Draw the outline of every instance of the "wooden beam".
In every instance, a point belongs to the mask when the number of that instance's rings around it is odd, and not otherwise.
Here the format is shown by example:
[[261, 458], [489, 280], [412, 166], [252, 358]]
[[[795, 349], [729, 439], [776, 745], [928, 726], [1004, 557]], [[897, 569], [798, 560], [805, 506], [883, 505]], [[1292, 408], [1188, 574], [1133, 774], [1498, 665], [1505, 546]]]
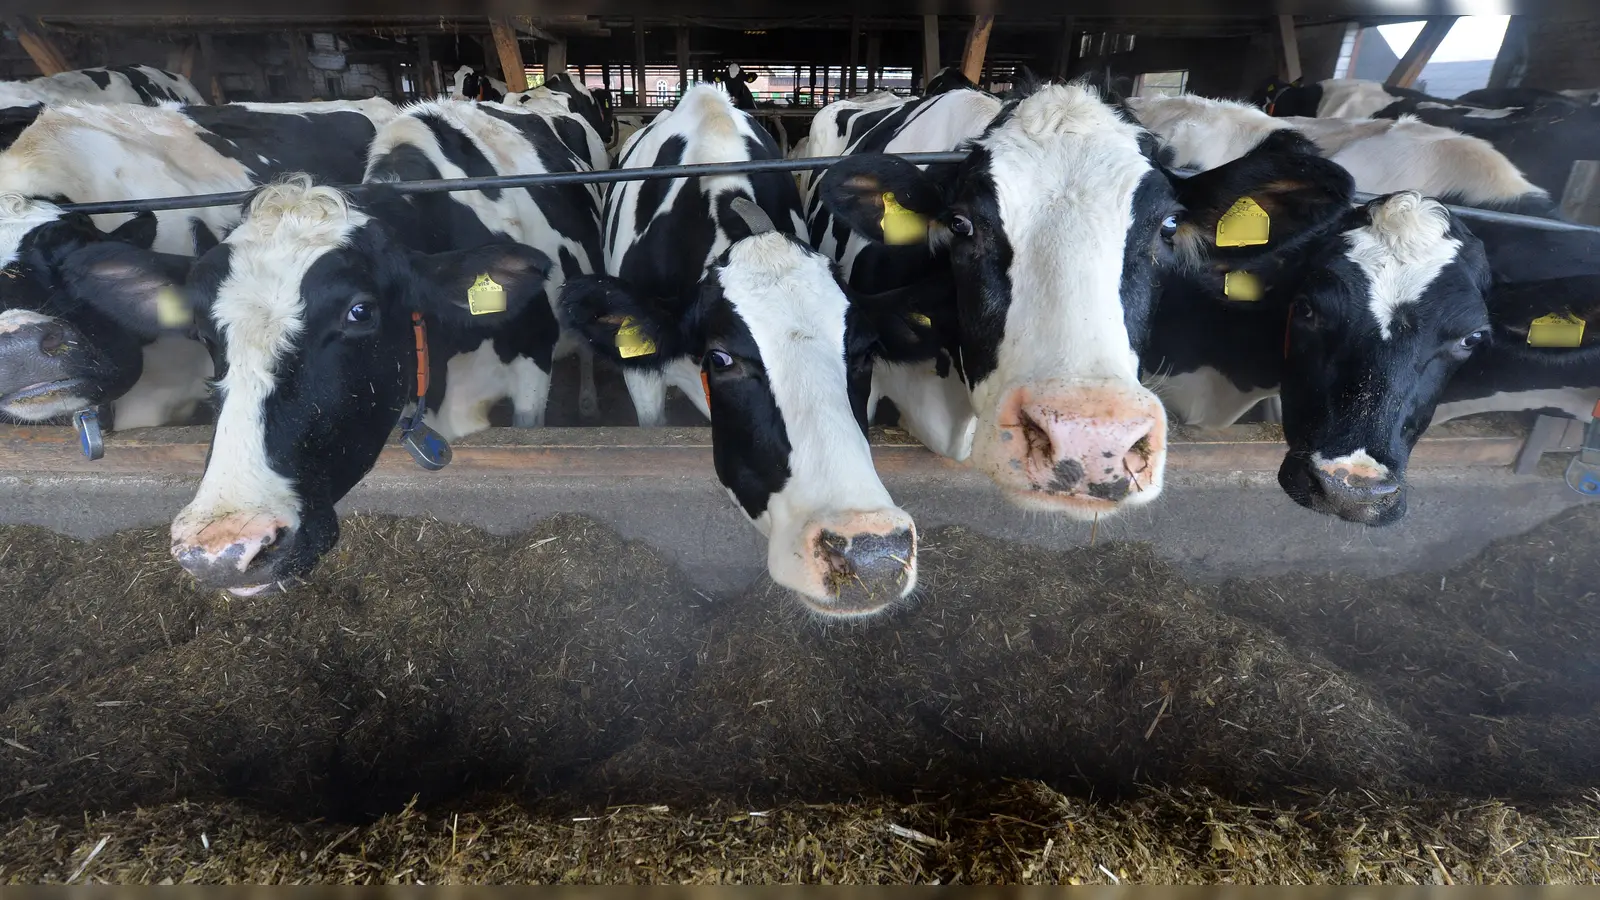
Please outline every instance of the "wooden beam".
[[522, 92], [527, 90], [526, 68], [524, 63], [516, 30], [513, 26], [509, 17], [490, 17], [491, 32], [503, 74], [503, 78], [509, 91]]
[[940, 69], [939, 17], [935, 15], [923, 15], [923, 74], [922, 83], [925, 88], [938, 73]]
[[1560, 209], [1563, 216], [1571, 221], [1593, 225], [1600, 225], [1600, 160], [1578, 160], [1573, 163], [1562, 197]]
[[221, 87], [212, 35], [203, 32], [197, 38], [200, 64], [206, 86], [195, 86], [214, 104], [221, 104], [225, 102], [224, 92]]
[[71, 70], [72, 66], [67, 56], [44, 31], [35, 19], [14, 15], [5, 15], [2, 20], [9, 29], [13, 31], [24, 50], [43, 75], [48, 76]]
[[1066, 80], [1070, 71], [1077, 45], [1075, 21], [1074, 17], [1068, 16], [1063, 18], [1059, 38], [1055, 63], [1054, 77], [1059, 80]]
[[195, 75], [195, 66], [198, 54], [198, 43], [192, 39], [184, 42], [182, 49], [179, 54], [175, 71], [184, 78], [193, 82]]
[[1487, 88], [1504, 88], [1520, 86], [1527, 62], [1528, 15], [1513, 15], [1510, 19], [1488, 79]]
[[866, 89], [869, 93], [878, 90], [878, 70], [880, 65], [881, 47], [881, 34], [875, 30], [868, 33], [866, 55], [867, 80]]
[[690, 59], [690, 34], [688, 26], [680, 25], [676, 27], [675, 42], [675, 53], [679, 74], [679, 86], [678, 90], [680, 97], [687, 87]]
[[976, 84], [982, 76], [987, 47], [994, 22], [994, 15], [980, 15], [975, 17], [964, 48], [961, 68], [965, 77]]
[[429, 37], [425, 35], [419, 35], [416, 39], [418, 66], [418, 79], [417, 83], [420, 99], [432, 99], [441, 93], [440, 88], [435, 78]]
[[643, 87], [645, 79], [645, 28], [643, 16], [636, 16], [634, 32], [635, 55], [634, 78], [634, 93], [636, 106], [645, 106], [645, 92]]
[[842, 86], [842, 96], [848, 97], [857, 94], [857, 70], [859, 66], [859, 35], [860, 27], [858, 14], [852, 14], [850, 24], [849, 36], [848, 67]]
[[1281, 14], [1277, 17], [1279, 36], [1279, 77], [1288, 81], [1296, 81], [1301, 77], [1302, 71], [1297, 34], [1295, 28], [1294, 16], [1289, 14]]
[[1416, 81], [1424, 68], [1457, 20], [1458, 16], [1431, 16], [1413, 43], [1399, 61], [1385, 83], [1388, 87], [1410, 88]]

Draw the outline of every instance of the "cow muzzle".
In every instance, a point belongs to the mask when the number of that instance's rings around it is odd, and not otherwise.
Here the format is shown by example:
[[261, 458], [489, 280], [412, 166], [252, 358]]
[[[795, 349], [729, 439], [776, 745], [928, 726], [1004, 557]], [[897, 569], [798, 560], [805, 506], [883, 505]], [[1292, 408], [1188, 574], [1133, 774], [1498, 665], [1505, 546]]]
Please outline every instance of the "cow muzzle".
[[91, 353], [85, 349], [80, 335], [71, 325], [50, 317], [14, 312], [0, 320], [0, 413], [25, 421], [39, 422], [70, 414], [101, 401], [102, 394], [89, 374]]
[[1166, 452], [1166, 416], [1157, 396], [1143, 388], [1099, 383], [1051, 382], [1012, 389], [1004, 394], [993, 424], [979, 423], [972, 454], [976, 466], [1000, 486], [1010, 501], [1025, 508], [1088, 519], [1152, 501], [1161, 491]]
[[769, 571], [776, 582], [795, 592], [809, 609], [826, 617], [855, 618], [876, 615], [909, 595], [916, 586], [918, 537], [913, 521], [904, 511], [896, 510], [850, 511], [814, 517], [788, 539], [776, 530], [769, 546]]
[[281, 590], [287, 560], [291, 557], [298, 530], [279, 518], [265, 513], [237, 513], [196, 526], [174, 523], [171, 552], [175, 560], [201, 584], [210, 588], [225, 589], [237, 596], [254, 596]]
[[1363, 451], [1329, 459], [1315, 453], [1293, 452], [1286, 455], [1279, 472], [1280, 485], [1288, 495], [1303, 507], [1352, 522], [1375, 527], [1393, 524], [1405, 516], [1407, 505], [1406, 486], [1398, 474]]

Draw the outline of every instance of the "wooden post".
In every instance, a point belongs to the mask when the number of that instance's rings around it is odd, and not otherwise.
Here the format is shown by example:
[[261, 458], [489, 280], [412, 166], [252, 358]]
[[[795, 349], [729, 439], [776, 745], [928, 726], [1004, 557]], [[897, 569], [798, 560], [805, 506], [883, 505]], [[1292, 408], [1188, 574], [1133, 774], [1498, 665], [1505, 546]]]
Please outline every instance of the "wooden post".
[[175, 71], [184, 78], [193, 82], [195, 77], [195, 65], [198, 54], [198, 44], [195, 40], [185, 41], [179, 56]]
[[940, 48], [938, 15], [923, 15], [923, 76], [922, 83], [924, 91], [940, 70]]
[[853, 96], [856, 92], [857, 86], [857, 69], [859, 65], [859, 14], [853, 13], [850, 20], [848, 63], [848, 70], [841, 84], [841, 97]]
[[1503, 88], [1520, 86], [1527, 62], [1527, 41], [1528, 17], [1524, 15], [1514, 15], [1510, 18], [1488, 80], [1487, 88]]
[[1455, 23], [1457, 16], [1430, 17], [1413, 43], [1399, 61], [1385, 83], [1387, 87], [1409, 88], [1414, 84], [1431, 57]]
[[417, 86], [419, 94], [419, 99], [431, 99], [437, 96], [441, 92], [434, 76], [429, 35], [420, 34], [415, 38], [417, 47], [418, 59], [418, 71]]
[[635, 103], [639, 106], [646, 106], [644, 86], [645, 79], [645, 29], [642, 16], [635, 16], [635, 51], [634, 84]]
[[866, 91], [870, 93], [878, 89], [878, 72], [881, 47], [881, 34], [875, 30], [868, 33], [866, 57], [867, 77]]
[[221, 104], [225, 102], [225, 97], [220, 84], [220, 76], [218, 72], [212, 34], [201, 32], [197, 39], [200, 67], [209, 90], [198, 85], [196, 87], [214, 104]]
[[689, 28], [683, 24], [676, 27], [675, 44], [675, 52], [679, 75], [678, 93], [680, 97], [687, 90], [688, 80], [690, 49], [690, 37]]
[[1279, 34], [1279, 77], [1293, 83], [1301, 77], [1302, 70], [1293, 14], [1281, 14], [1277, 17]]
[[982, 76], [987, 47], [994, 20], [993, 15], [980, 15], [975, 17], [964, 48], [962, 59], [962, 72], [968, 80], [977, 83]]
[[[547, 81], [553, 75], [569, 71], [567, 45], [565, 39], [547, 43], [544, 67], [544, 76]], [[579, 79], [581, 82], [581, 69]]]
[[1059, 80], [1064, 80], [1068, 77], [1076, 48], [1075, 17], [1063, 17], [1055, 63], [1054, 77]]
[[6, 26], [15, 33], [19, 42], [27, 54], [43, 75], [49, 76], [73, 69], [67, 57], [43, 30], [36, 20], [14, 15], [7, 15], [2, 18]]
[[516, 31], [509, 17], [490, 17], [491, 33], [507, 89], [512, 92], [522, 92], [527, 90], [526, 68], [523, 59]]
[[819, 106], [817, 92], [817, 67], [815, 63], [810, 64], [810, 80], [809, 101], [811, 106]]

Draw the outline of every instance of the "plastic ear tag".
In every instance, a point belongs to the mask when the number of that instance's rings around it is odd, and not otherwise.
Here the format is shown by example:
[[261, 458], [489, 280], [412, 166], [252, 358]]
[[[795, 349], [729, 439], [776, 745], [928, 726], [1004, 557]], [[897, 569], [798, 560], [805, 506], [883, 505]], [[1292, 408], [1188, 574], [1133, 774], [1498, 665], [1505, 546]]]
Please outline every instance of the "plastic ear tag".
[[184, 299], [175, 289], [168, 287], [160, 290], [156, 297], [156, 312], [158, 323], [163, 329], [181, 329], [193, 324], [193, 315]]
[[700, 378], [703, 390], [707, 408], [709, 415], [710, 403], [709, 379], [706, 373], [703, 369], [700, 374]]
[[1237, 200], [1218, 221], [1216, 231], [1216, 246], [1223, 247], [1259, 246], [1269, 242], [1270, 216], [1253, 198], [1246, 196]]
[[625, 359], [653, 355], [657, 350], [656, 344], [643, 333], [641, 326], [630, 317], [624, 317], [616, 335], [616, 346], [621, 357]]
[[103, 433], [97, 411], [91, 408], [77, 412], [72, 419], [79, 438], [81, 450], [88, 460], [96, 461], [104, 456]]
[[1528, 346], [1546, 348], [1575, 348], [1582, 345], [1586, 322], [1575, 316], [1552, 314], [1535, 319], [1530, 323], [1527, 339]]
[[908, 319], [912, 322], [920, 325], [924, 327], [932, 327], [932, 321], [930, 317], [919, 313], [910, 313]]
[[424, 423], [419, 423], [403, 435], [402, 443], [417, 465], [429, 471], [437, 471], [447, 466], [452, 458], [452, 451], [447, 441]]
[[1244, 302], [1254, 302], [1259, 300], [1262, 295], [1262, 289], [1259, 279], [1249, 272], [1240, 270], [1226, 272], [1224, 279], [1224, 295], [1233, 300]]
[[473, 316], [503, 312], [508, 308], [504, 288], [486, 274], [480, 274], [467, 292], [469, 311]]
[[924, 217], [901, 206], [891, 191], [881, 195], [883, 206], [883, 213], [880, 225], [886, 243], [893, 245], [901, 245], [918, 243], [926, 239], [927, 231], [927, 223]]

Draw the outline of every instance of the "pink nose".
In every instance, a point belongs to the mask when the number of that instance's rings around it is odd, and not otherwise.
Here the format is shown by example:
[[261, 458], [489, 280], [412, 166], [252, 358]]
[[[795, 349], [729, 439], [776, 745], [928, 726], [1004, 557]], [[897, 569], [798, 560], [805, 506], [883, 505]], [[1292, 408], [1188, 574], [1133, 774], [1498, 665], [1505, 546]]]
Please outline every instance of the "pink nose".
[[871, 511], [836, 514], [811, 521], [801, 533], [805, 548], [801, 593], [808, 606], [823, 615], [842, 617], [868, 616], [881, 611], [908, 594], [916, 583], [917, 534], [913, 522], [901, 512]]
[[1032, 393], [1026, 388], [1011, 392], [999, 418], [999, 442], [990, 444], [1002, 458], [990, 461], [989, 469], [1001, 474], [1002, 485], [1059, 498], [1115, 507], [1131, 495], [1160, 490], [1157, 481], [1165, 450], [1165, 416], [1155, 396], [1118, 387], [1084, 387], [1043, 396]]
[[292, 541], [294, 530], [275, 516], [260, 514], [235, 514], [211, 521], [195, 528], [174, 529], [171, 552], [176, 561], [200, 582], [209, 586], [225, 588], [253, 586], [271, 578], [262, 574], [269, 565], [272, 548], [286, 548]]

